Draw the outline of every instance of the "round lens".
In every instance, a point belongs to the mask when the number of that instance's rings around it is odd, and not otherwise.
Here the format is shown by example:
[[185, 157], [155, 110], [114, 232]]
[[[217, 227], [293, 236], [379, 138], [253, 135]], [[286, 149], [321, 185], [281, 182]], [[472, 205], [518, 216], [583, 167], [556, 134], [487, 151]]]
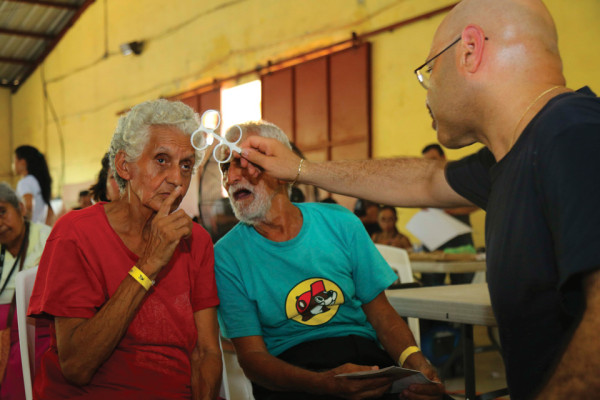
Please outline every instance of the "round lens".
[[229, 142], [233, 144], [236, 144], [241, 140], [242, 136], [242, 130], [238, 125], [234, 125], [226, 132], [225, 139]]
[[220, 115], [218, 111], [214, 110], [207, 110], [202, 114], [201, 121], [201, 125], [206, 128], [212, 130], [216, 130], [218, 127], [220, 123]]
[[222, 143], [221, 143], [216, 146], [214, 152], [213, 150], [213, 155], [216, 161], [220, 163], [224, 163], [229, 161], [232, 155], [232, 151], [231, 150], [226, 144]]
[[430, 88], [429, 87], [429, 80], [430, 70], [428, 66], [425, 66], [425, 67], [418, 71], [417, 73], [417, 77], [422, 86], [426, 89]]
[[212, 135], [208, 134], [205, 130], [199, 129], [193, 133], [190, 140], [193, 147], [197, 150], [203, 150], [207, 147], [212, 143], [214, 139]]

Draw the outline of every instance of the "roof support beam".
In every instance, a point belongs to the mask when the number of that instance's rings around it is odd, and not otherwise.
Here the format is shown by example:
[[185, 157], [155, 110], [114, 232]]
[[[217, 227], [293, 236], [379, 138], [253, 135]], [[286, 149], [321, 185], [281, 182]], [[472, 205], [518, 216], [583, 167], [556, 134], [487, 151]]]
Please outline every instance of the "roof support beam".
[[15, 58], [9, 57], [0, 57], [0, 62], [16, 64], [27, 65], [33, 65], [34, 61], [26, 59]]
[[37, 5], [56, 8], [67, 9], [75, 11], [79, 9], [80, 6], [74, 4], [60, 3], [55, 2], [46, 0], [4, 0], [7, 1], [19, 3], [24, 3], [32, 5]]
[[0, 28], [0, 34], [4, 34], [14, 36], [18, 36], [27, 37], [46, 40], [51, 40], [55, 38], [55, 37], [56, 36], [47, 34], [34, 32], [30, 31], [23, 31], [10, 29]]

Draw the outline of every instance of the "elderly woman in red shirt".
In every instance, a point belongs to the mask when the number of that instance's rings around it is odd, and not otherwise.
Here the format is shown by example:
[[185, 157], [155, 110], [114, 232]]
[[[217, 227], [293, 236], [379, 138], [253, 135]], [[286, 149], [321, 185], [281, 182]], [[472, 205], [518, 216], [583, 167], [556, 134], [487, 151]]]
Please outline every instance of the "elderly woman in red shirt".
[[182, 210], [176, 210], [189, 186], [193, 171], [204, 155], [191, 146], [190, 137], [200, 124], [197, 114], [183, 103], [158, 100], [141, 103], [120, 119], [110, 146], [110, 162], [122, 195], [117, 200], [70, 212], [59, 220], [48, 240], [40, 265], [28, 313], [38, 316], [49, 316], [53, 321], [51, 347], [42, 359], [41, 370], [34, 383], [34, 398], [47, 399], [77, 398], [122, 400], [135, 398], [180, 399], [217, 397], [222, 369], [216, 314], [217, 298], [213, 266], [214, 260], [212, 243], [208, 234]]

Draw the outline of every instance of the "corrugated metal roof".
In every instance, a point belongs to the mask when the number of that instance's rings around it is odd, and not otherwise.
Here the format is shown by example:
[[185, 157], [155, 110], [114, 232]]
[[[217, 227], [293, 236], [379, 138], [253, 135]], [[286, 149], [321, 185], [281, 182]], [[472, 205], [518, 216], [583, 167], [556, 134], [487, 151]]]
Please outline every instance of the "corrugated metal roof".
[[44, 59], [81, 14], [94, 0], [0, 0], [0, 86], [8, 87], [15, 91]]

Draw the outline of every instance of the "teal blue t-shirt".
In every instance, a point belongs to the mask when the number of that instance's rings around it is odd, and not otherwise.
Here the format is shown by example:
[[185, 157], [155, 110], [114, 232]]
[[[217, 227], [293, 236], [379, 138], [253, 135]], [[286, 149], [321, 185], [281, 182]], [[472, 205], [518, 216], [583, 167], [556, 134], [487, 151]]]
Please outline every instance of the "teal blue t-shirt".
[[323, 338], [356, 335], [377, 340], [375, 331], [368, 322], [361, 306], [371, 301], [398, 278], [376, 249], [359, 219], [346, 209], [338, 205], [318, 203], [300, 203], [295, 205], [302, 211], [303, 224], [299, 234], [289, 241], [275, 242], [264, 238], [251, 226], [241, 223], [237, 225], [215, 245], [215, 272], [220, 303], [219, 319], [223, 335], [230, 338], [259, 335], [263, 337], [269, 352], [275, 356], [300, 343]]

